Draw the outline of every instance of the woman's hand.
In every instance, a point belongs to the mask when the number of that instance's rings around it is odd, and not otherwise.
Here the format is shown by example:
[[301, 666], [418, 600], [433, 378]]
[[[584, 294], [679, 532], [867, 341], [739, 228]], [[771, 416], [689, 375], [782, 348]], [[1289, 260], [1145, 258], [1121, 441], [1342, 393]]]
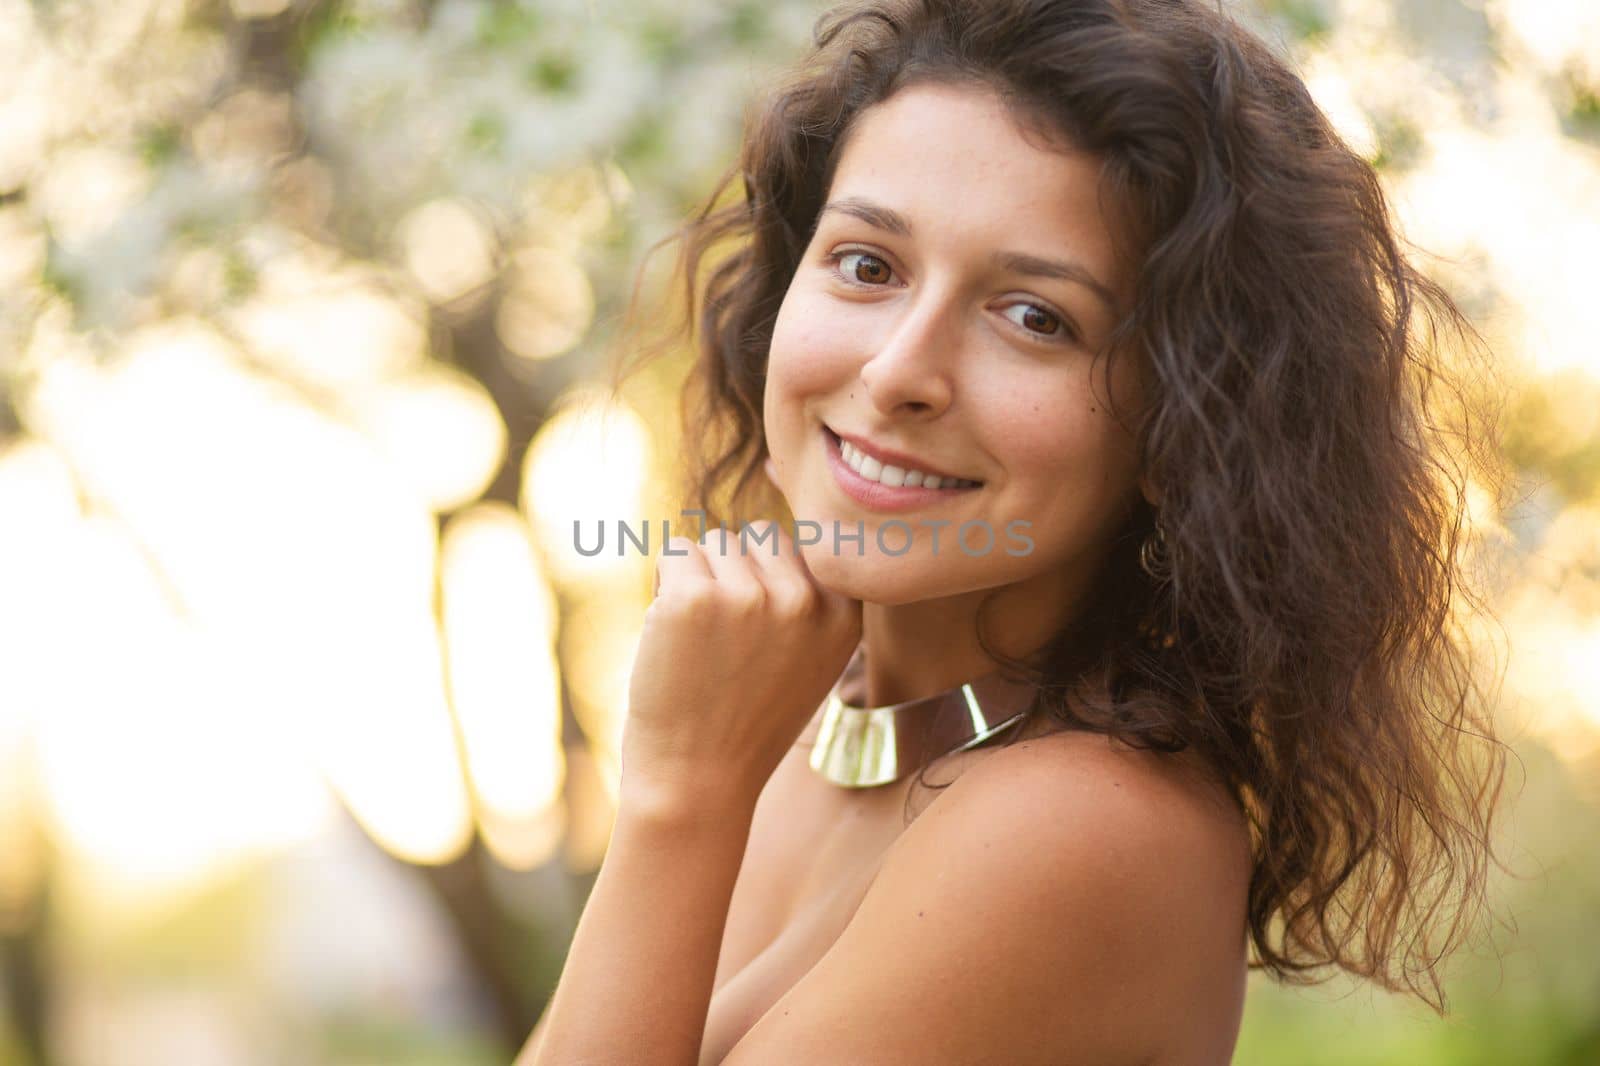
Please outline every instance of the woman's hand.
[[622, 801], [673, 812], [703, 811], [731, 803], [753, 807], [761, 789], [842, 672], [861, 637], [861, 603], [820, 586], [791, 540], [775, 522], [747, 525], [745, 532], [709, 529], [698, 544], [680, 536], [659, 559], [657, 596], [649, 607], [630, 682], [630, 702], [622, 746]]

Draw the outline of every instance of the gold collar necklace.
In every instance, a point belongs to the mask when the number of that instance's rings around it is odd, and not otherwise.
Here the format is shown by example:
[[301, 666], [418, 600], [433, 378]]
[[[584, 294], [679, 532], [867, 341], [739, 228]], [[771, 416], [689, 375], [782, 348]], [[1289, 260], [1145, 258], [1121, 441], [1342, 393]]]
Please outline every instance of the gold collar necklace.
[[890, 784], [921, 768], [925, 762], [953, 750], [970, 750], [1022, 720], [1032, 702], [1034, 686], [1004, 677], [998, 671], [930, 696], [876, 708], [863, 708], [845, 703], [840, 690], [859, 681], [864, 670], [864, 646], [859, 646], [828, 696], [809, 762], [813, 770], [835, 785], [848, 788], [864, 788]]

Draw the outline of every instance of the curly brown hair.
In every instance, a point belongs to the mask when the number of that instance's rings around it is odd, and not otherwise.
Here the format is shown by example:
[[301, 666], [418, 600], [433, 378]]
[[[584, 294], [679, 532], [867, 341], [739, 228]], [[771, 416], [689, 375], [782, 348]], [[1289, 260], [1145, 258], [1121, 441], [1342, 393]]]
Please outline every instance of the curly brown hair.
[[750, 113], [740, 156], [701, 210], [663, 243], [681, 241], [682, 327], [697, 354], [684, 395], [688, 498], [718, 522], [765, 493], [762, 397], [773, 324], [824, 202], [844, 138], [864, 110], [917, 81], [972, 85], [998, 92], [1019, 125], [1095, 155], [1136, 275], [1136, 300], [1102, 355], [1136, 359], [1152, 398], [1136, 423], [1142, 464], [1160, 490], [1160, 527], [1166, 547], [1153, 576], [1138, 561], [1157, 512], [1140, 499], [1080, 612], [1038, 655], [1017, 664], [1038, 686], [1033, 712], [1158, 751], [1199, 750], [1237, 797], [1252, 826], [1253, 862], [1247, 913], [1253, 967], [1299, 983], [1342, 969], [1447, 1008], [1438, 966], [1488, 913], [1484, 892], [1507, 750], [1494, 736], [1488, 679], [1466, 633], [1464, 608], [1489, 613], [1464, 578], [1466, 492], [1475, 481], [1497, 501], [1505, 480], [1491, 429], [1500, 414], [1467, 371], [1489, 372], [1482, 343], [1445, 291], [1409, 263], [1376, 172], [1340, 139], [1296, 73], [1228, 15], [1187, 0], [858, 0], [820, 16], [811, 54]]

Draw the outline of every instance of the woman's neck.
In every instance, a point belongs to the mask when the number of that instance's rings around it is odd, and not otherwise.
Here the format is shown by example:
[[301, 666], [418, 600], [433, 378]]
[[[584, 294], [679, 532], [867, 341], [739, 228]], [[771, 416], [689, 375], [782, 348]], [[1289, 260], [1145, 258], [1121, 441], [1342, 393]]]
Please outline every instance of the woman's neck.
[[877, 707], [925, 697], [956, 687], [1001, 667], [978, 642], [978, 611], [987, 596], [994, 600], [982, 611], [989, 645], [1002, 655], [1020, 658], [1043, 646], [1067, 619], [1077, 597], [1060, 578], [906, 604], [863, 603], [863, 692], [854, 694], [858, 706]]

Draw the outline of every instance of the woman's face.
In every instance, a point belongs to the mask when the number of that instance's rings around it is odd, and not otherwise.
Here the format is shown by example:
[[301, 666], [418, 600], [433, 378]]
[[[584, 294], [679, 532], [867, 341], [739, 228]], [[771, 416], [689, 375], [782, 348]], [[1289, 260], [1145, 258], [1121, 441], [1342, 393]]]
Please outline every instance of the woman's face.
[[[917, 84], [863, 112], [840, 157], [827, 201], [776, 320], [764, 397], [765, 432], [778, 479], [804, 540], [819, 525], [821, 540], [803, 548], [807, 564], [823, 584], [872, 603], [897, 604], [1024, 582], [1071, 580], [1092, 570], [1140, 490], [1134, 442], [1105, 402], [1105, 361], [1093, 357], [1127, 304], [1129, 281], [1114, 252], [1111, 227], [1097, 203], [1097, 158], [1048, 150], [1023, 137], [997, 96], [978, 88]], [[1138, 401], [1131, 362], [1118, 358], [1111, 383], [1125, 417]], [[942, 474], [938, 488], [905, 485], [919, 474]]]

